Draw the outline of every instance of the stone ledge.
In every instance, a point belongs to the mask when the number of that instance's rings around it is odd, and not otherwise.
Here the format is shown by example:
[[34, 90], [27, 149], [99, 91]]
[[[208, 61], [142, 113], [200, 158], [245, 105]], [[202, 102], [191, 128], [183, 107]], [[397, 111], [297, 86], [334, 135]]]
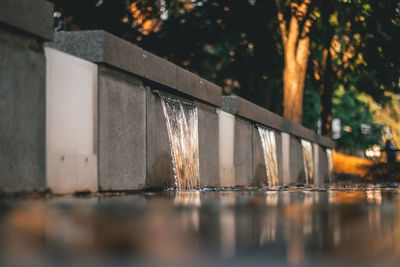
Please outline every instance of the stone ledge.
[[323, 136], [317, 135], [317, 143], [322, 146], [329, 148], [334, 148], [335, 146], [335, 142], [331, 139], [327, 137]]
[[317, 134], [313, 131], [297, 123], [287, 120], [285, 120], [285, 124], [284, 130], [292, 135], [300, 138], [305, 139], [312, 142], [316, 142], [317, 140]]
[[0, 22], [36, 36], [47, 41], [53, 39], [53, 4], [42, 0], [0, 0]]
[[228, 96], [222, 96], [222, 104], [221, 108], [222, 110], [231, 114], [239, 116], [249, 120], [272, 128], [281, 131], [286, 132], [294, 136], [314, 142], [319, 144], [324, 147], [333, 148], [335, 144], [332, 140], [326, 137], [320, 136], [313, 131], [301, 125], [291, 121], [285, 119], [280, 116], [238, 96], [234, 95]]
[[102, 30], [96, 30], [92, 31], [56, 32], [54, 42], [47, 43], [48, 46], [93, 62], [107, 64], [173, 89], [218, 107], [221, 105], [221, 100], [222, 88], [187, 71], [164, 59], [144, 50], [139, 47]]
[[236, 115], [266, 126], [282, 131], [284, 126], [284, 119], [278, 115], [247, 100], [235, 95], [229, 96], [222, 96], [222, 110], [231, 114]]

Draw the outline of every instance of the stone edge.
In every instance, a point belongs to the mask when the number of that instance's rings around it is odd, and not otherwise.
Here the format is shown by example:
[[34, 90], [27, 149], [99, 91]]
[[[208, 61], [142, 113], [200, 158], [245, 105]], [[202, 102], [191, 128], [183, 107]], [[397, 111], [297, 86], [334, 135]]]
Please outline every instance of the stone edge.
[[53, 13], [54, 7], [52, 3], [40, 0], [0, 0], [0, 22], [36, 36], [47, 41], [52, 40], [53, 36]]
[[234, 95], [222, 96], [222, 104], [221, 108], [222, 110], [231, 114], [239, 116], [252, 121], [266, 126], [280, 131], [284, 131], [284, 119], [278, 115], [239, 96]]
[[221, 108], [222, 110], [231, 114], [239, 116], [249, 120], [266, 126], [280, 131], [286, 132], [294, 136], [311, 141], [325, 147], [334, 148], [335, 144], [334, 141], [326, 137], [318, 135], [313, 131], [301, 125], [291, 121], [285, 119], [280, 116], [236, 95], [231, 95], [229, 96], [222, 96], [222, 104]]
[[107, 64], [115, 67], [156, 83], [166, 86], [179, 92], [188, 95], [217, 107], [221, 106], [222, 89], [218, 86], [178, 66], [139, 47], [102, 30], [95, 30], [91, 31], [56, 32], [54, 37], [54, 41], [46, 44], [48, 46], [93, 62]]

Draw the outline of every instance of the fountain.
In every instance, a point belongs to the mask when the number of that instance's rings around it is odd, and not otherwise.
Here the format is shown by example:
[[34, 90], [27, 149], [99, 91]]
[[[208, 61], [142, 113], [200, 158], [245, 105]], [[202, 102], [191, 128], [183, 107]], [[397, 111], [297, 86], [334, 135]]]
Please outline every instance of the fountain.
[[326, 153], [328, 161], [329, 178], [329, 183], [332, 183], [333, 181], [332, 182], [333, 178], [332, 180], [333, 172], [333, 154], [332, 149], [326, 149]]
[[197, 108], [195, 104], [186, 100], [160, 93], [160, 97], [167, 126], [175, 179], [175, 185], [179, 191], [198, 189], [200, 184], [199, 179], [199, 157], [198, 134], [198, 117]]
[[272, 185], [273, 186], [278, 184], [278, 172], [277, 159], [276, 144], [275, 135], [274, 131], [270, 130], [267, 129], [261, 126], [258, 126], [258, 131], [261, 139], [263, 150], [264, 159], [266, 168], [266, 172], [268, 183], [268, 185]]
[[313, 183], [314, 175], [313, 156], [312, 150], [312, 146], [311, 142], [305, 140], [301, 140], [301, 142], [303, 154], [304, 170], [305, 174], [305, 184], [311, 184]]

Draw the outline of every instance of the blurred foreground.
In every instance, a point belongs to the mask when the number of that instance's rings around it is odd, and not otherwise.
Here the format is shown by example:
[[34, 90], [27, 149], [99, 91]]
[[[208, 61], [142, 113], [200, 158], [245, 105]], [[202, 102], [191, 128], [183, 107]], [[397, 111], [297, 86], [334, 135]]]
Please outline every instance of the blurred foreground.
[[355, 265], [368, 266], [372, 265], [397, 266], [400, 261], [400, 190], [396, 187], [380, 187], [367, 185], [350, 187], [310, 188], [299, 187], [264, 190], [219, 191], [142, 193], [116, 196], [61, 197], [34, 200], [0, 199], [0, 265], [18, 265], [39, 266], [133, 265], [193, 266], [216, 265], [228, 266], [270, 264], [274, 265], [319, 266]]

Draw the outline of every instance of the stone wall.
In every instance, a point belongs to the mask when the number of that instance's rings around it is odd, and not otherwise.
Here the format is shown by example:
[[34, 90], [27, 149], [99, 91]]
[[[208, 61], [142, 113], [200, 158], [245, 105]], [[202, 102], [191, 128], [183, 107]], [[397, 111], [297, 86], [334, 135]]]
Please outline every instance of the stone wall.
[[[0, 11], [0, 94], [0, 129], [7, 129], [0, 132], [0, 189], [9, 192], [51, 189], [54, 193], [69, 193], [77, 191], [113, 191], [171, 187], [175, 185], [167, 128], [160, 100], [159, 91], [189, 100], [196, 104], [198, 112], [200, 179], [201, 186], [226, 186], [266, 184], [266, 167], [257, 126], [261, 125], [275, 132], [279, 181], [283, 184], [304, 183], [304, 167], [301, 140], [309, 140], [313, 145], [315, 172], [314, 183], [325, 183], [331, 180], [326, 149], [334, 147], [332, 141], [237, 96], [223, 96], [220, 87], [163, 59], [109, 33], [99, 30], [54, 33], [54, 41], [46, 43], [46, 56], [43, 47], [44, 42], [52, 39], [52, 5], [40, 0], [2, 0], [7, 4]], [[30, 13], [25, 16], [11, 13], [16, 10]], [[17, 1], [20, 6], [15, 8]]]
[[45, 98], [46, 66], [43, 43], [52, 39], [53, 25], [52, 18], [53, 6], [47, 2], [30, 0], [2, 0], [0, 11], [0, 148], [0, 191], [13, 192], [38, 190], [42, 191], [46, 189], [45, 126]]
[[220, 105], [221, 97], [221, 88], [167, 61], [137, 47], [104, 31], [84, 31], [82, 32], [66, 32], [56, 33], [54, 42], [48, 43], [49, 49], [55, 49], [94, 63], [99, 66], [99, 86], [98, 90], [99, 100], [98, 104], [99, 116], [98, 122], [99, 130], [98, 142], [99, 146], [99, 189], [104, 191], [115, 190], [131, 190], [142, 189], [146, 187], [155, 188], [171, 187], [175, 185], [170, 148], [166, 124], [158, 92], [162, 91], [194, 101], [198, 108], [200, 181], [202, 186], [219, 186], [219, 138], [217, 109]]
[[223, 96], [221, 109], [226, 112], [236, 116], [234, 131], [234, 142], [235, 160], [233, 166], [234, 170], [234, 177], [241, 177], [235, 180], [235, 185], [251, 184], [258, 185], [267, 183], [266, 169], [261, 141], [256, 127], [259, 125], [268, 129], [273, 130], [275, 134], [279, 183], [282, 184], [304, 184], [306, 181], [305, 176], [303, 150], [301, 140], [305, 140], [312, 143], [313, 151], [313, 163], [314, 167], [313, 180], [313, 184], [324, 184], [330, 181], [331, 170], [329, 170], [326, 149], [334, 147], [334, 143], [330, 139], [317, 135], [312, 131], [296, 123], [285, 120], [281, 117], [238, 96], [233, 95], [229, 96]]

